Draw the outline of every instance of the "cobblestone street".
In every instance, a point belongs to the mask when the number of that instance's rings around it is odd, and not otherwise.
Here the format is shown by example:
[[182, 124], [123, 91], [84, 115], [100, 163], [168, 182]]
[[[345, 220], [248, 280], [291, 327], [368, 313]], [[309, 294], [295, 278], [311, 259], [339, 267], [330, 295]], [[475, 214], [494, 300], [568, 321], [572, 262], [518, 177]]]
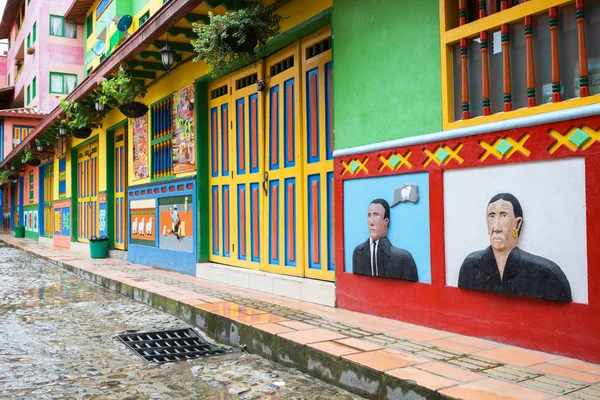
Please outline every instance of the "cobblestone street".
[[235, 349], [225, 355], [197, 360], [159, 365], [147, 363], [128, 349], [114, 336], [129, 331], [149, 331], [187, 327], [184, 321], [79, 279], [70, 273], [41, 260], [34, 259], [19, 250], [1, 246], [0, 251], [0, 371], [0, 398], [13, 399], [239, 399], [353, 399], [357, 397], [299, 372]]

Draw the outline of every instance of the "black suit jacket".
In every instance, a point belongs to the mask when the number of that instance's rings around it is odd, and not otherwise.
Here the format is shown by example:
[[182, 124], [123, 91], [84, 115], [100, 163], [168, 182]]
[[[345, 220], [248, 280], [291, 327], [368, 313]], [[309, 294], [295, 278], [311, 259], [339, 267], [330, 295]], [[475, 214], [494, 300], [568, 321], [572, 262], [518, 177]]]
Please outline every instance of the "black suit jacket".
[[516, 247], [511, 251], [507, 260], [502, 278], [500, 276], [492, 248], [488, 247], [484, 250], [473, 252], [466, 257], [460, 269], [458, 287], [472, 289], [488, 291], [504, 294], [530, 297], [559, 302], [572, 302], [570, 285], [564, 273], [558, 265], [552, 261], [524, 251]]
[[[411, 254], [407, 251], [393, 246], [387, 237], [382, 237], [379, 241], [377, 248], [377, 259], [378, 273], [376, 276], [414, 281], [418, 281], [418, 275], [415, 262]], [[356, 274], [368, 275], [373, 276], [371, 269], [370, 239], [367, 239], [367, 241], [358, 245], [354, 250], [353, 255], [353, 272]]]

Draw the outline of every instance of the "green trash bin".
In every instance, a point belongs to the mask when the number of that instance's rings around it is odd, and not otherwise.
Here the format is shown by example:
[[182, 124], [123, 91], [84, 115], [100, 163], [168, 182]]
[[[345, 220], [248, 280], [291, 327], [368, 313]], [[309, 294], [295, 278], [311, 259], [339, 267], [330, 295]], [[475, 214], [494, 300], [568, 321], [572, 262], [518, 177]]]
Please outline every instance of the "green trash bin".
[[108, 252], [108, 237], [104, 236], [99, 237], [93, 236], [90, 239], [90, 248], [91, 258], [107, 258]]
[[15, 226], [14, 229], [14, 237], [17, 238], [24, 238], [25, 236], [25, 227], [23, 226]]

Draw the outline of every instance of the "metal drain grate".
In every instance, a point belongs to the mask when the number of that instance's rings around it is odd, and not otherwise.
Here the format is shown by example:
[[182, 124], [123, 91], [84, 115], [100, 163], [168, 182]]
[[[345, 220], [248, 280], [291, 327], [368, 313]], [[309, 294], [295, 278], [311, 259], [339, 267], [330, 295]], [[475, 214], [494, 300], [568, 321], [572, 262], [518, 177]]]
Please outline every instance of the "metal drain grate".
[[191, 328], [174, 330], [149, 332], [141, 333], [142, 332], [117, 335], [120, 340], [135, 352], [148, 361], [152, 362], [161, 363], [192, 359], [211, 356], [225, 353], [225, 351], [217, 348], [217, 347], [208, 343], [203, 339]]

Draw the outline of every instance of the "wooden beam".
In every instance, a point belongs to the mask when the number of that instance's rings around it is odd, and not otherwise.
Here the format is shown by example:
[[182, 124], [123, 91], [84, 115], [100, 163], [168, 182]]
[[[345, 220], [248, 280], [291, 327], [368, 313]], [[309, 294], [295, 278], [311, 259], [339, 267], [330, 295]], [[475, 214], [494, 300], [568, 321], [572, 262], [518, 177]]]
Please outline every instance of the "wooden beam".
[[[170, 41], [169, 45], [174, 51], [192, 53], [194, 52], [193, 46], [189, 43], [178, 42], [174, 42]], [[161, 40], [156, 40], [153, 44], [155, 48], [159, 49], [158, 50], [162, 49], [165, 45], [165, 41]]]
[[[139, 55], [140, 57], [145, 59], [152, 58], [158, 61], [161, 61], [161, 56], [159, 52], [146, 51], [142, 51]], [[181, 62], [182, 58], [181, 54], [175, 54], [174, 57], [174, 62]]]

